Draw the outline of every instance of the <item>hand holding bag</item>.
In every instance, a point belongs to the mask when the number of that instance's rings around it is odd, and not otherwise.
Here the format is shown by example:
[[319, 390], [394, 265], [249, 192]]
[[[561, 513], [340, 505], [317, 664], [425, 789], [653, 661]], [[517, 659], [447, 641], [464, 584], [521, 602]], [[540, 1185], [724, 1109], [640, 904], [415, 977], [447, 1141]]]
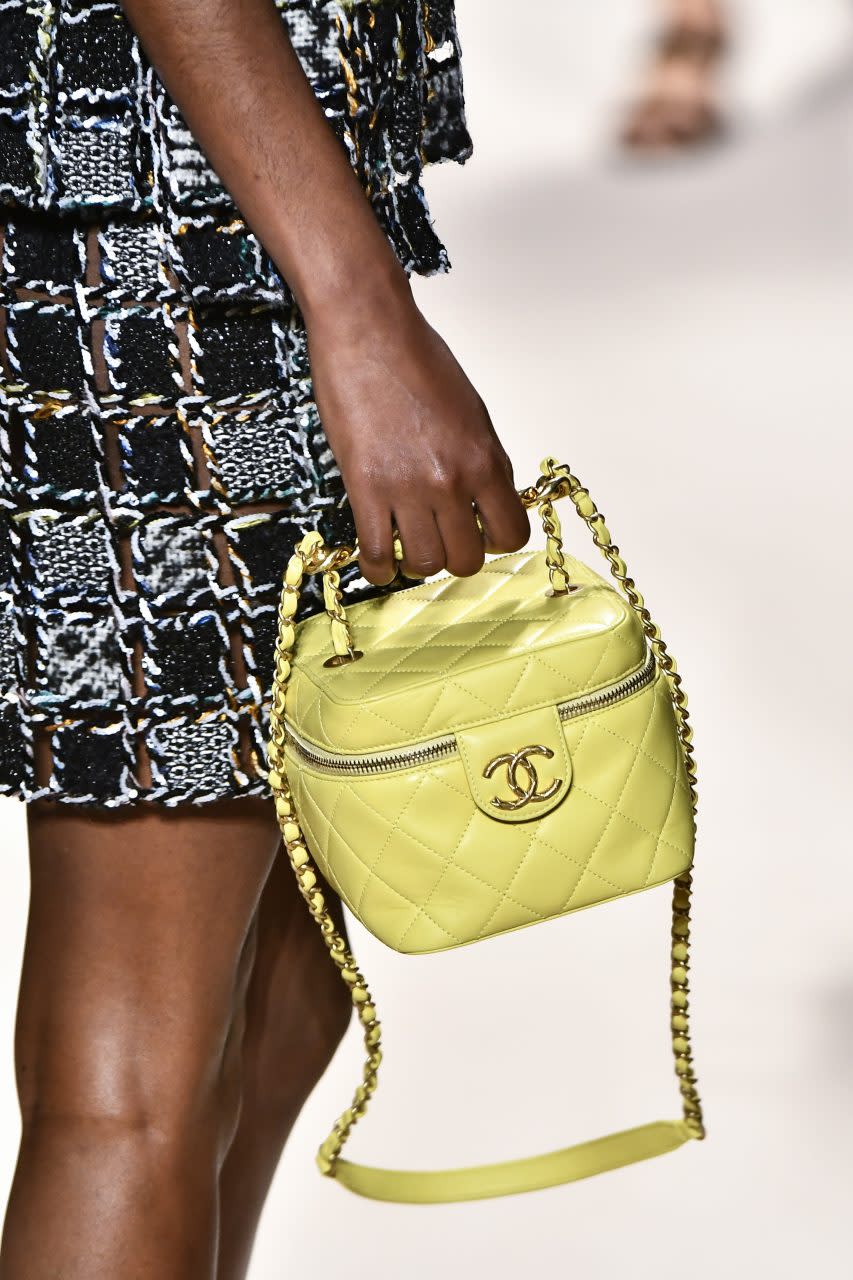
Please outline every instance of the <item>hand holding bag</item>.
[[[302, 537], [284, 573], [269, 747], [269, 776], [286, 849], [302, 893], [362, 1022], [367, 1055], [362, 1082], [318, 1154], [319, 1168], [354, 1191], [374, 1198], [421, 1203], [475, 1199], [552, 1186], [661, 1154], [705, 1135], [689, 1041], [687, 965], [697, 777], [686, 700], [676, 667], [589, 493], [568, 469], [547, 458], [538, 483], [520, 494], [525, 506], [538, 508], [547, 538], [546, 550], [496, 557], [471, 579], [445, 575], [344, 611], [339, 570], [358, 556], [355, 547], [327, 548], [315, 532]], [[376, 1087], [381, 1032], [368, 987], [326, 907], [318, 870], [367, 929], [397, 951], [411, 954], [447, 950], [674, 880], [671, 958], [672, 1041], [684, 1118], [654, 1123], [538, 1157], [469, 1169], [429, 1172], [389, 1171], [343, 1160], [341, 1150]], [[565, 553], [554, 501], [569, 496], [623, 592]], [[326, 612], [293, 624], [304, 574], [322, 573]]]

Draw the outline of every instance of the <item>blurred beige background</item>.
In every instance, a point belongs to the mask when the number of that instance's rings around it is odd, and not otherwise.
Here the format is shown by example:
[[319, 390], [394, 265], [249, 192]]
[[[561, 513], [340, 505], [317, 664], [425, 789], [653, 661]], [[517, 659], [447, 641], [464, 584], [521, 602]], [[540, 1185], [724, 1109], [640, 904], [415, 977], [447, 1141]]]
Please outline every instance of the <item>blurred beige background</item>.
[[[853, 179], [853, 5], [843, 0], [743, 0], [735, 4], [741, 43], [728, 80], [734, 111], [731, 141], [702, 158], [648, 165], [621, 161], [609, 146], [616, 99], [635, 71], [649, 28], [650, 0], [458, 0], [477, 157], [465, 172], [444, 168], [430, 182], [434, 213], [456, 262], [451, 278], [418, 286], [425, 308], [470, 370], [526, 483], [546, 451], [567, 459], [596, 495], [681, 664], [696, 722], [702, 793], [693, 992], [696, 1058], [707, 1109], [709, 1139], [658, 1161], [563, 1189], [503, 1201], [426, 1210], [358, 1201], [314, 1174], [313, 1152], [361, 1070], [355, 1029], [305, 1110], [283, 1161], [263, 1226], [252, 1280], [322, 1274], [370, 1280], [571, 1275], [582, 1280], [842, 1277], [848, 1273], [853, 1029], [849, 724], [851, 720], [849, 526], [853, 423]], [[382, 1086], [352, 1145], [353, 1157], [423, 1167], [528, 1154], [678, 1111], [668, 1045], [668, 893], [663, 890], [442, 957], [400, 958], [353, 928], [353, 940], [383, 1016], [386, 1046]], [[0, 804], [5, 859], [0, 907], [0, 1182], [10, 1178], [17, 1126], [11, 1066], [12, 1020], [27, 898], [22, 812]], [[595, 556], [577, 521], [566, 524], [575, 554]]]

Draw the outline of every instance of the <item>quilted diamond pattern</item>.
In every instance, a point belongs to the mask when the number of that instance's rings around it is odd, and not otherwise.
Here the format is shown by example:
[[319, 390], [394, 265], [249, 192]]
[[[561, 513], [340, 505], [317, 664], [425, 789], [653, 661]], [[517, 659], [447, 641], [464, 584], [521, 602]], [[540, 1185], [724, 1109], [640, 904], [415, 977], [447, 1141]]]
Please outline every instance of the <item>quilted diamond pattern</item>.
[[[343, 778], [307, 767], [288, 748], [288, 774], [307, 843], [323, 874], [367, 928], [393, 949], [410, 954], [444, 950], [647, 888], [675, 877], [692, 863], [694, 831], [690, 799], [668, 688], [660, 675], [650, 687], [610, 707], [566, 722], [563, 727], [573, 766], [573, 784], [564, 802], [540, 818], [512, 825], [494, 822], [473, 804], [460, 758], [453, 755], [429, 766], [372, 776]], [[613, 652], [607, 628], [596, 635], [599, 654]], [[577, 678], [597, 681], [596, 666], [584, 651], [586, 666]], [[557, 673], [563, 670], [557, 651], [550, 652]]]
[[638, 620], [622, 596], [585, 565], [566, 557], [570, 578], [577, 588], [567, 596], [549, 598], [547, 569], [541, 552], [523, 552], [490, 560], [474, 578], [454, 578], [446, 575], [378, 600], [366, 600], [347, 609], [356, 646], [365, 656], [353, 665], [326, 669], [323, 664], [331, 652], [328, 618], [322, 613], [302, 621], [297, 628], [296, 660], [287, 691], [287, 719], [302, 736], [324, 748], [355, 752], [394, 749], [501, 717], [552, 704], [610, 684], [642, 665], [646, 644]]

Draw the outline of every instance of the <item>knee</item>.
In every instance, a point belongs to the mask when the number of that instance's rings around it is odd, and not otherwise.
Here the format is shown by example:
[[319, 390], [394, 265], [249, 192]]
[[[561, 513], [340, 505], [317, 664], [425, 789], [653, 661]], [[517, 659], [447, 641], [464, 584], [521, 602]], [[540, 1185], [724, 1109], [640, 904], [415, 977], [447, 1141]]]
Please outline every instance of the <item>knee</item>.
[[323, 1075], [342, 1041], [351, 1022], [352, 1006], [348, 990], [333, 971], [332, 977], [337, 979], [337, 984], [328, 989], [316, 991], [309, 1003], [291, 1008], [280, 1028], [278, 1051], [280, 1064], [285, 1064], [285, 1070], [278, 1075], [282, 1090], [282, 1103], [286, 1104], [293, 1099], [294, 1092], [300, 1097], [306, 1097]]
[[258, 1034], [258, 1021], [251, 1022], [252, 1029], [244, 1044], [243, 1062], [245, 1071], [242, 1107], [248, 1118], [261, 1114], [273, 1140], [288, 1131], [305, 1100], [325, 1073], [351, 1022], [352, 1006], [348, 990], [331, 965], [331, 983], [317, 980], [308, 990], [283, 1001], [276, 1022]]
[[312, 922], [306, 914], [301, 925], [309, 933], [300, 957], [303, 980], [292, 993], [284, 1030], [293, 1045], [297, 1058], [305, 1064], [313, 1086], [326, 1069], [349, 1028], [354, 1013], [350, 990], [336, 966], [331, 962]]
[[315, 1083], [319, 1080], [341, 1043], [351, 1023], [353, 1008], [349, 990], [334, 972], [336, 981], [329, 991], [325, 1000], [315, 1002], [311, 1016], [303, 1029], [301, 1040], [305, 1057], [312, 1069]]
[[83, 1142], [92, 1152], [119, 1143], [128, 1151], [146, 1159], [181, 1160], [185, 1157], [214, 1160], [227, 1148], [240, 1108], [238, 1065], [226, 1031], [204, 1033], [188, 1019], [185, 1027], [172, 1026], [170, 1018], [160, 1019], [152, 1011], [103, 1009], [63, 1028], [51, 1017], [19, 1036], [16, 1051], [16, 1078], [24, 1144], [61, 1141]]

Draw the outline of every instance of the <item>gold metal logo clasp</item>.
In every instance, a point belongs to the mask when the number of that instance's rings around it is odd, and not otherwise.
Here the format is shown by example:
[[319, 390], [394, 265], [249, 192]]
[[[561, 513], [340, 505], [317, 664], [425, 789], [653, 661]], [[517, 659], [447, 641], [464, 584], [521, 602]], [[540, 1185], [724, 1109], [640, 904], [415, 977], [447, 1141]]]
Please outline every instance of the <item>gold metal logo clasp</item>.
[[[490, 802], [497, 808], [507, 811], [517, 810], [530, 803], [541, 802], [554, 796], [562, 784], [562, 779], [557, 779], [544, 791], [540, 792], [538, 776], [530, 757], [536, 755], [551, 759], [555, 753], [545, 745], [531, 745], [522, 748], [515, 752], [500, 755], [491, 760], [484, 769], [483, 776], [488, 779], [501, 767], [505, 767], [507, 771], [507, 786], [516, 798], [511, 801], [504, 800], [495, 795]], [[526, 783], [522, 780], [526, 775]]]

